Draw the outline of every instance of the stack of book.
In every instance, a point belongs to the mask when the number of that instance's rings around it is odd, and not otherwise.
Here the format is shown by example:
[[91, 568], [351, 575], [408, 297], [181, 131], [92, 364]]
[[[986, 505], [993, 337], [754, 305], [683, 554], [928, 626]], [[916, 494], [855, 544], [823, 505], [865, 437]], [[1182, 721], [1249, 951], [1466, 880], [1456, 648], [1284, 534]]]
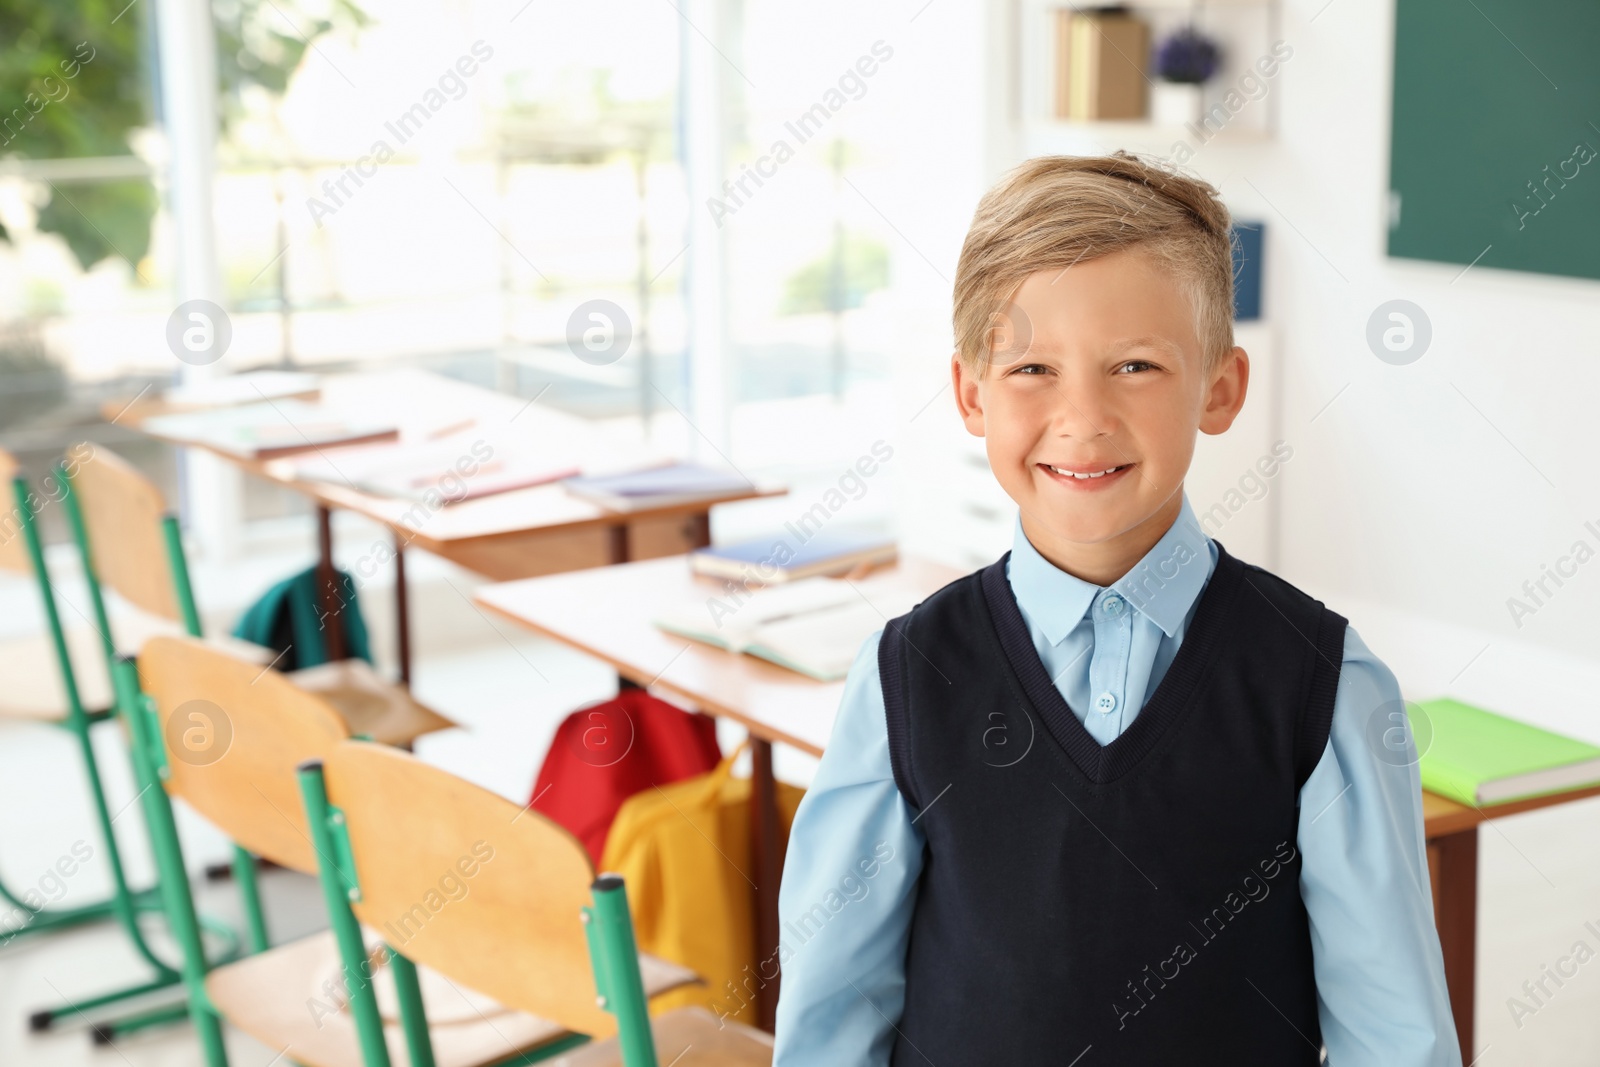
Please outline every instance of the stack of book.
[[806, 531], [791, 526], [785, 533], [696, 550], [690, 557], [691, 568], [695, 573], [748, 585], [774, 585], [814, 576], [833, 576], [846, 574], [860, 566], [876, 566], [896, 559], [896, 544], [891, 538], [876, 534], [841, 531], [816, 531], [807, 536]]
[[1121, 9], [1088, 10], [1063, 7], [1058, 13], [1057, 35], [1056, 117], [1074, 121], [1145, 119], [1147, 113], [1147, 59], [1150, 49], [1150, 33], [1147, 23]]

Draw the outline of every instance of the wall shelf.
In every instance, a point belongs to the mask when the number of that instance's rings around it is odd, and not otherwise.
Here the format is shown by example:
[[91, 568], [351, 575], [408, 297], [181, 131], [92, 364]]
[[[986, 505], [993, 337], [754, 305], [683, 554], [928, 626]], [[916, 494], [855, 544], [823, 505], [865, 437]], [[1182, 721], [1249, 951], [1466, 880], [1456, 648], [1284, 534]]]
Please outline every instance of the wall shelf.
[[1043, 155], [1106, 153], [1120, 147], [1168, 156], [1176, 143], [1183, 141], [1198, 149], [1213, 143], [1241, 146], [1262, 145], [1272, 141], [1272, 134], [1264, 129], [1228, 125], [1219, 130], [1203, 129], [1206, 139], [1202, 141], [1191, 128], [1135, 121], [1076, 122], [1051, 119], [1041, 119], [1021, 123], [1020, 146], [1024, 157]]
[[[1236, 91], [1242, 103], [1212, 140], [1243, 144], [1270, 139], [1276, 128], [1277, 99], [1274, 89], [1283, 61], [1272, 52], [1280, 36], [1280, 0], [1137, 0], [1125, 6], [1150, 25], [1152, 45], [1186, 24], [1192, 23], [1222, 46], [1222, 63], [1217, 73], [1204, 87], [1204, 107], [1208, 111]], [[1055, 0], [1017, 0], [1013, 16], [1015, 20], [1013, 114], [1023, 155], [1100, 152], [1107, 143], [1123, 138], [1166, 157], [1180, 138], [1196, 150], [1203, 144], [1194, 135], [1184, 136], [1184, 127], [1158, 127], [1149, 121], [1081, 122], [1058, 119], [1054, 106], [1056, 67], [1057, 18], [1063, 12], [1095, 10], [1089, 6], [1064, 5]], [[1264, 78], [1257, 64], [1263, 60], [1275, 75]]]

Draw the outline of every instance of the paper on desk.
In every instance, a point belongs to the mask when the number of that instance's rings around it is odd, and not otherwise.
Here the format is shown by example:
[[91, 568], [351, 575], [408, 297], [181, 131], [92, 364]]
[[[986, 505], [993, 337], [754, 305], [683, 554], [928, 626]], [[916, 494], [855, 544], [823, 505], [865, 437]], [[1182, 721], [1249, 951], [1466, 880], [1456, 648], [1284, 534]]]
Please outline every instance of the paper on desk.
[[664, 630], [734, 651], [753, 655], [825, 682], [844, 678], [863, 642], [890, 619], [907, 612], [919, 598], [914, 590], [895, 583], [859, 583], [818, 577], [754, 590], [747, 596], [740, 586], [727, 595], [711, 597], [656, 619], [656, 625]]

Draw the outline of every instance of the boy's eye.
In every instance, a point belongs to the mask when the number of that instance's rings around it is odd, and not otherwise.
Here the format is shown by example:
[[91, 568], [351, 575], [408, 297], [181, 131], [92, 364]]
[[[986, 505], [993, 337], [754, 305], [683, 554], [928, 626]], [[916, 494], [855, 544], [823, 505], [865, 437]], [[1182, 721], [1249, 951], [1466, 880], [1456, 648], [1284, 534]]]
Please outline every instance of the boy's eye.
[[1155, 364], [1148, 361], [1138, 360], [1132, 360], [1122, 365], [1117, 369], [1117, 373], [1121, 374], [1128, 373], [1138, 373], [1149, 370], [1157, 369]]
[[1013, 369], [1010, 373], [1015, 374], [1040, 375], [1048, 372], [1048, 368], [1040, 364], [1039, 363], [1021, 365]]

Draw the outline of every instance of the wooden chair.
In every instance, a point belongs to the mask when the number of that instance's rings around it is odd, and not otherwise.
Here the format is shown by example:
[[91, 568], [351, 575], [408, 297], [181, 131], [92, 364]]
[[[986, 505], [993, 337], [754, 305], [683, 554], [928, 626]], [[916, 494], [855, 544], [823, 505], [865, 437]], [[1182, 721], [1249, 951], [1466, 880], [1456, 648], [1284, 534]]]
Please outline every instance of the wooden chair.
[[[345, 994], [333, 980], [343, 975], [341, 948], [348, 948], [364, 961], [374, 959], [342, 898], [328, 902], [336, 917], [332, 929], [208, 970], [202, 955], [169, 797], [181, 798], [248, 852], [264, 856], [287, 868], [316, 876], [320, 860], [304, 812], [295, 766], [324, 757], [349, 735], [345, 723], [326, 700], [291, 683], [287, 676], [229, 656], [194, 639], [163, 637], [150, 641], [136, 660], [122, 659], [116, 668], [121, 704], [135, 735], [137, 776], [148, 789], [145, 798], [163, 875], [174, 887], [172, 925], [183, 948], [191, 1010], [209, 1066], [226, 1067], [220, 1021], [224, 1019], [281, 1053], [286, 1061], [314, 1067], [359, 1067], [365, 1062], [404, 1062], [405, 1037], [395, 1010], [383, 1011], [368, 985], [365, 996]], [[506, 1060], [509, 1051], [527, 1057], [571, 1043], [575, 1037], [554, 1023], [490, 1004], [476, 1004], [468, 1015], [433, 1028], [436, 1067], [477, 1067]], [[394, 989], [387, 966], [372, 967], [386, 989]], [[401, 991], [418, 984], [417, 976], [408, 969]]]
[[[595, 878], [588, 855], [576, 838], [551, 820], [393, 749], [358, 741], [344, 741], [322, 760], [301, 767], [301, 787], [331, 909], [345, 899], [354, 917], [385, 934], [399, 977], [415, 962], [506, 1005], [553, 1020], [594, 1040], [558, 1061], [569, 1065], [636, 1067], [736, 1067], [771, 1064], [771, 1037], [698, 1008], [673, 1010], [651, 1020], [646, 998], [675, 985], [660, 963], [638, 955], [621, 878], [611, 875]], [[424, 1000], [414, 984], [400, 996], [412, 1063], [429, 1063]], [[359, 946], [351, 944], [345, 955], [346, 969], [360, 965]]]
[[[129, 885], [90, 729], [110, 716], [112, 702], [98, 633], [90, 626], [64, 628], [46, 564], [36, 516], [59, 489], [46, 484], [44, 496], [34, 492], [22, 477], [14, 457], [0, 449], [0, 474], [10, 486], [12, 505], [0, 523], [0, 570], [28, 574], [39, 588], [45, 625], [41, 635], [0, 645], [0, 716], [40, 721], [64, 730], [74, 738], [95, 819], [100, 860], [109, 876], [112, 891], [107, 898], [71, 908], [32, 908], [1, 882], [0, 898], [31, 914], [26, 924], [6, 934], [6, 940], [101, 920], [116, 920], [152, 977], [62, 1006], [30, 1013], [30, 1030], [49, 1030], [62, 1018], [88, 1018], [85, 1014], [121, 1001], [143, 997], [181, 983], [181, 972], [153, 951], [137, 918], [141, 912], [161, 911], [159, 887], [135, 891]], [[104, 1038], [183, 1017], [182, 1005], [155, 1009], [98, 1025], [96, 1035]], [[206, 920], [207, 929], [223, 940], [226, 954], [237, 950], [237, 939], [229, 928]]]
[[[36, 635], [9, 639], [0, 644], [0, 677], [7, 681], [0, 689], [0, 717], [62, 724], [69, 718], [71, 701], [67, 688], [74, 687], [81, 706], [103, 719], [113, 700], [98, 633], [86, 620], [70, 620], [61, 632], [69, 653], [64, 665], [56, 663], [55, 633], [48, 628]], [[12, 493], [12, 505], [0, 523], [0, 570], [40, 580], [29, 551], [29, 536], [37, 537], [35, 513], [46, 501], [20, 478], [20, 466], [12, 455], [0, 449], [0, 478]], [[143, 627], [130, 635], [140, 640], [155, 635], [155, 627]], [[45, 593], [54, 611], [53, 593]]]
[[[201, 627], [176, 518], [168, 513], [158, 489], [128, 463], [100, 446], [80, 445], [72, 451], [80, 456], [73, 472], [59, 471], [68, 486], [65, 501], [109, 659], [116, 654], [99, 587], [108, 586], [141, 610], [160, 619], [181, 623], [188, 634], [200, 636]], [[380, 678], [365, 660], [348, 659], [288, 673], [295, 684], [324, 696], [339, 712], [351, 730], [387, 744], [407, 745], [424, 734], [458, 725], [412, 698], [405, 689]]]

